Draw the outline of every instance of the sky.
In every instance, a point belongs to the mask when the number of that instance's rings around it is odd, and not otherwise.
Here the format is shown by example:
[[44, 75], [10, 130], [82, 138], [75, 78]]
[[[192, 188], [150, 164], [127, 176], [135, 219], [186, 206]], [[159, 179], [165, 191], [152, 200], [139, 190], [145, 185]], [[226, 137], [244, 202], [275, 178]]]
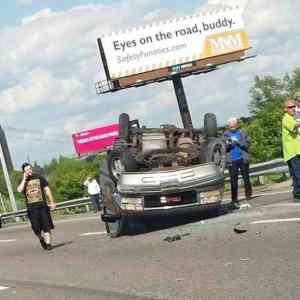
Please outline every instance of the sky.
[[[175, 17], [193, 14], [206, 7], [214, 7], [223, 1], [217, 0], [123, 0], [119, 1], [71, 0], [0, 0], [0, 124], [5, 131], [15, 169], [20, 169], [21, 163], [28, 160], [43, 165], [62, 155], [69, 157], [76, 157], [71, 137], [72, 133], [117, 122], [120, 113], [125, 112], [133, 119], [139, 118], [141, 124], [152, 127], [167, 123], [182, 126], [175, 94], [171, 82], [155, 83], [142, 88], [129, 89], [96, 96], [94, 83], [105, 79], [96, 39], [107, 33]], [[240, 117], [249, 115], [248, 107], [250, 100], [249, 90], [254, 82], [254, 77], [270, 75], [280, 77], [300, 66], [300, 21], [300, 0], [273, 1], [267, 0], [226, 0], [225, 4], [237, 4], [244, 7], [244, 20], [252, 48], [248, 54], [258, 55], [254, 58], [240, 63], [232, 63], [208, 74], [184, 78], [183, 82], [194, 126], [203, 127], [203, 117], [206, 112], [216, 113], [219, 124], [223, 125], [230, 116]]]

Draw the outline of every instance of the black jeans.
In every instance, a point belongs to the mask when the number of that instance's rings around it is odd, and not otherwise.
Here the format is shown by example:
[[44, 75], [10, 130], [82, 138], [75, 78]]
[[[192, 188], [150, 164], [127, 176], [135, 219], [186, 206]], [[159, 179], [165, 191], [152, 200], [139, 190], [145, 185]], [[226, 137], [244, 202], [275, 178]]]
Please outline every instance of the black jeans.
[[230, 166], [229, 167], [230, 178], [231, 186], [231, 197], [233, 202], [237, 202], [238, 200], [238, 181], [239, 169], [243, 178], [245, 190], [245, 194], [246, 198], [247, 198], [251, 197], [252, 193], [252, 188], [249, 176], [249, 163], [247, 162], [248, 163], [244, 162], [241, 158], [241, 160], [232, 161], [232, 165]]
[[46, 232], [50, 232], [54, 227], [52, 219], [50, 212], [50, 208], [45, 204], [45, 206], [37, 207], [28, 207], [27, 212], [32, 228], [33, 232], [38, 236], [40, 236], [42, 231], [45, 233]]
[[293, 181], [293, 193], [294, 197], [300, 200], [300, 155], [298, 155], [287, 161], [287, 162]]

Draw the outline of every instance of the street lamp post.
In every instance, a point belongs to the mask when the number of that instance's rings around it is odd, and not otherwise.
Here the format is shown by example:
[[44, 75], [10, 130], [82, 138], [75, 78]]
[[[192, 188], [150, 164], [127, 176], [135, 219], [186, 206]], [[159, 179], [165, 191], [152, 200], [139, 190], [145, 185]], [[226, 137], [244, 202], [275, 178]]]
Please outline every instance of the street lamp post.
[[0, 144], [0, 159], [3, 171], [6, 184], [10, 200], [12, 208], [13, 211], [17, 211], [17, 207], [15, 197], [13, 191], [11, 182], [8, 171], [7, 166], [4, 155], [3, 149], [1, 143]]

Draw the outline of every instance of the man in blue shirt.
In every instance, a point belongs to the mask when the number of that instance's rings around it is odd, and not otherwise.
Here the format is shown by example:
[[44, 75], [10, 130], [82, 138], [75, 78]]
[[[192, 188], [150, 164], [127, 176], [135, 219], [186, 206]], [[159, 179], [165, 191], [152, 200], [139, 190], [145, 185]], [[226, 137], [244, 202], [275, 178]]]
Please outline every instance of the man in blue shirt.
[[244, 132], [238, 129], [238, 119], [233, 117], [228, 120], [228, 126], [229, 130], [224, 131], [224, 137], [226, 144], [227, 156], [226, 160], [230, 175], [231, 187], [231, 191], [232, 205], [234, 209], [239, 209], [238, 194], [238, 176], [240, 171], [243, 178], [245, 190], [245, 195], [247, 200], [250, 200], [252, 193], [252, 188], [249, 176], [249, 153], [250, 139], [248, 135]]

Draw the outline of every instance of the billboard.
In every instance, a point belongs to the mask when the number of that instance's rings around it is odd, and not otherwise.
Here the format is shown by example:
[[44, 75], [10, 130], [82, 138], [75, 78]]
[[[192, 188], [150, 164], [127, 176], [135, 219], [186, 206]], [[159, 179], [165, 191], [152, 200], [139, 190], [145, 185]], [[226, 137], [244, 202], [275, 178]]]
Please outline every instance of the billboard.
[[193, 67], [193, 62], [226, 55], [233, 53], [241, 52], [250, 48], [247, 34], [244, 28], [244, 22], [242, 16], [242, 10], [238, 6], [233, 8], [223, 8], [218, 10], [203, 12], [191, 16], [187, 16], [163, 21], [159, 23], [130, 29], [105, 35], [98, 39], [100, 51], [106, 74], [108, 80], [116, 80], [165, 68], [186, 66], [188, 68]]
[[112, 146], [113, 143], [118, 139], [119, 133], [119, 126], [117, 123], [101, 127], [87, 130], [79, 132], [72, 134], [73, 143], [77, 154], [80, 156], [87, 154], [105, 151]]

